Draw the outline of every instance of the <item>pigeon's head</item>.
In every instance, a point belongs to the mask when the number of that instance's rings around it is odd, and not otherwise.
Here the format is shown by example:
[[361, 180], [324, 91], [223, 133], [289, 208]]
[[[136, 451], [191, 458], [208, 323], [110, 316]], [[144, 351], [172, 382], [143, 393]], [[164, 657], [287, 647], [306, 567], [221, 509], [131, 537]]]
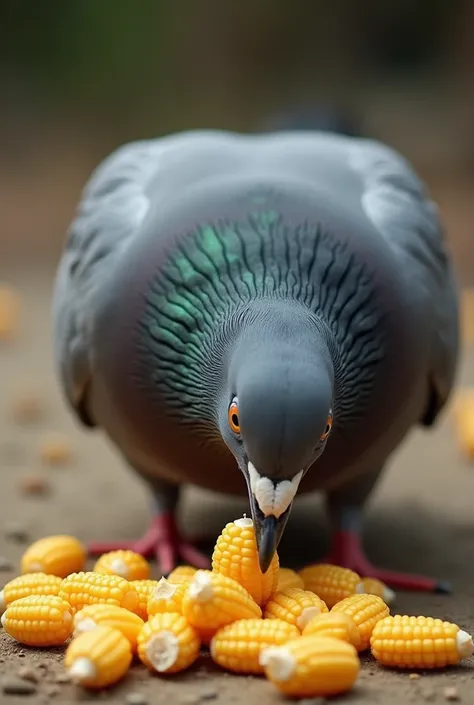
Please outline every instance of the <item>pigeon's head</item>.
[[319, 328], [305, 315], [304, 325], [298, 325], [298, 315], [294, 320], [286, 321], [266, 316], [248, 329], [237, 343], [230, 359], [228, 379], [221, 398], [219, 416], [220, 431], [244, 475], [248, 486], [252, 517], [255, 525], [260, 564], [263, 573], [268, 569], [285, 527], [298, 486], [304, 474], [323, 452], [330, 436], [333, 424], [333, 367], [327, 344]]

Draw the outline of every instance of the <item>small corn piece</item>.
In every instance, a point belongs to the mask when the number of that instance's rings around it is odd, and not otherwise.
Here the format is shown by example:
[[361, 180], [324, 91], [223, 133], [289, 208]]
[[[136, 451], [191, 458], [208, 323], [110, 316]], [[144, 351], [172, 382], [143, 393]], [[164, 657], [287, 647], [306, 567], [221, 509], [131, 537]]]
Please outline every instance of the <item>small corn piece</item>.
[[367, 594], [358, 594], [349, 596], [336, 604], [331, 610], [333, 613], [342, 612], [350, 616], [358, 627], [361, 639], [358, 649], [360, 651], [368, 649], [370, 645], [370, 638], [377, 622], [390, 614], [390, 610], [384, 601], [378, 596]]
[[290, 588], [275, 593], [272, 598], [266, 605], [263, 614], [264, 618], [271, 618], [280, 619], [296, 626], [301, 632], [312, 618], [322, 613], [328, 613], [328, 608], [324, 602], [314, 593], [297, 588]]
[[65, 535], [57, 535], [43, 538], [30, 545], [23, 554], [21, 561], [21, 570], [23, 574], [34, 572], [42, 572], [64, 578], [70, 574], [84, 569], [87, 553], [85, 546], [74, 537]]
[[126, 579], [113, 575], [105, 575], [93, 572], [79, 572], [70, 575], [61, 582], [59, 596], [70, 603], [73, 614], [77, 612], [87, 605], [101, 603], [119, 606], [136, 613], [139, 606], [139, 601], [136, 589]]
[[102, 625], [91, 631], [86, 631], [75, 638], [68, 646], [65, 656], [65, 666], [68, 674], [72, 681], [86, 688], [103, 688], [115, 684], [126, 675], [132, 662], [132, 649], [129, 641], [122, 632], [111, 627]]
[[147, 603], [147, 608], [148, 618], [157, 614], [165, 612], [173, 612], [182, 614], [182, 606], [183, 598], [188, 588], [188, 583], [184, 582], [179, 584], [174, 585], [168, 582], [166, 578], [161, 578], [156, 588], [152, 592]]
[[137, 590], [139, 601], [138, 609], [134, 611], [146, 622], [148, 618], [147, 606], [148, 600], [151, 594], [158, 585], [158, 580], [148, 580], [142, 580], [130, 581], [130, 584]]
[[260, 662], [264, 668], [265, 675], [275, 686], [279, 690], [287, 696], [298, 698], [306, 698], [330, 696], [341, 694], [350, 690], [356, 681], [360, 670], [360, 663], [356, 649], [350, 644], [341, 640], [324, 636], [303, 636], [282, 646], [263, 649], [260, 655]]
[[266, 574], [262, 573], [260, 569], [254, 525], [252, 519], [244, 517], [226, 525], [217, 540], [212, 557], [212, 570], [220, 574], [235, 580], [245, 588], [259, 606], [263, 606], [270, 598], [277, 589], [279, 569], [279, 560], [276, 551]]
[[366, 577], [362, 579], [362, 588], [359, 592], [374, 595], [381, 597], [388, 606], [395, 600], [396, 595], [394, 591], [392, 590], [380, 580]]
[[11, 341], [17, 335], [19, 328], [21, 306], [19, 294], [11, 287], [3, 283], [0, 287], [0, 340], [7, 340]]
[[323, 600], [330, 609], [338, 602], [348, 596], [359, 592], [363, 589], [360, 576], [352, 570], [329, 564], [314, 564], [303, 569], [298, 573], [304, 582], [305, 589], [315, 593]]
[[472, 636], [455, 624], [430, 617], [418, 616], [395, 615], [386, 617], [378, 622], [374, 628], [370, 642], [371, 650], [374, 657], [380, 664], [401, 669], [427, 669], [444, 668], [448, 666], [457, 664], [474, 653], [474, 646]]
[[244, 587], [232, 579], [208, 570], [198, 570], [189, 585], [182, 603], [182, 611], [184, 616], [190, 624], [198, 629], [203, 629], [208, 635], [215, 630], [239, 619], [254, 618], [262, 618], [262, 613], [261, 609]]
[[315, 635], [320, 636], [328, 636], [345, 641], [353, 645], [357, 650], [361, 642], [361, 638], [359, 630], [353, 619], [347, 614], [343, 612], [334, 612], [330, 612], [321, 614], [313, 618], [302, 631], [303, 636]]
[[66, 466], [71, 462], [72, 456], [72, 450], [70, 442], [66, 437], [58, 433], [49, 434], [42, 439], [40, 444], [39, 451], [42, 463], [46, 466]]
[[287, 588], [295, 588], [304, 589], [304, 581], [297, 572], [291, 569], [287, 568], [281, 568], [281, 566], [278, 574], [277, 591], [281, 591]]
[[1, 622], [6, 632], [17, 641], [25, 645], [42, 647], [59, 645], [65, 642], [72, 633], [73, 627], [72, 611], [68, 603], [56, 595], [31, 595], [17, 600], [9, 605], [1, 618]]
[[39, 572], [18, 576], [7, 583], [0, 593], [0, 615], [4, 612], [7, 606], [16, 600], [33, 595], [53, 595], [58, 596], [62, 579], [60, 577]]
[[149, 579], [150, 573], [150, 567], [148, 562], [142, 555], [130, 550], [117, 550], [103, 554], [94, 565], [93, 571], [103, 574], [114, 575], [118, 575], [130, 581]]
[[151, 670], [160, 673], [176, 673], [190, 667], [198, 658], [200, 651], [201, 641], [198, 633], [186, 620], [183, 616], [177, 613], [168, 612], [158, 614], [150, 618], [141, 631], [138, 637], [138, 655], [141, 661]]
[[168, 582], [172, 584], [179, 584], [183, 582], [189, 582], [194, 576], [198, 569], [187, 565], [177, 566], [177, 567], [171, 571], [167, 577]]
[[74, 636], [76, 637], [85, 632], [96, 628], [99, 626], [107, 626], [121, 631], [131, 644], [133, 652], [136, 650], [137, 639], [138, 635], [145, 622], [136, 614], [122, 607], [100, 603], [86, 606], [75, 614], [73, 619], [74, 631]]
[[282, 645], [301, 636], [299, 630], [293, 625], [279, 619], [243, 619], [235, 622], [217, 631], [210, 644], [210, 654], [215, 663], [223, 668], [237, 673], [256, 674], [263, 674], [263, 668], [259, 662], [259, 655], [263, 648]]

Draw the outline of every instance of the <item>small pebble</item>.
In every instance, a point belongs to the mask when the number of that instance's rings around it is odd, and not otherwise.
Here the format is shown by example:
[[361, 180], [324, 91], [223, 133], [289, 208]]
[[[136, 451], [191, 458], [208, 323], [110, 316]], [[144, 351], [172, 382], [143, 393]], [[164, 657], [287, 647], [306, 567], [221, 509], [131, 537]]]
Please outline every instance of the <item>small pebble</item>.
[[421, 676], [417, 673], [410, 673], [409, 676], [410, 679], [413, 680], [418, 680], [420, 677]]
[[12, 561], [11, 561], [5, 557], [1, 556], [0, 557], [0, 571], [2, 572], [9, 571], [13, 570], [14, 567]]
[[37, 688], [35, 684], [30, 681], [24, 680], [20, 678], [13, 678], [6, 678], [2, 683], [2, 691], [4, 694], [21, 695], [29, 695], [33, 694], [37, 692]]
[[47, 479], [39, 475], [31, 475], [23, 478], [20, 482], [20, 490], [22, 494], [27, 495], [44, 495], [49, 493], [51, 489], [51, 485]]
[[38, 675], [34, 669], [25, 666], [18, 670], [18, 677], [23, 678], [21, 679], [27, 680], [33, 683], [37, 683], [39, 679]]
[[213, 689], [207, 689], [209, 690], [202, 691], [200, 694], [200, 699], [205, 701], [212, 700], [216, 699], [218, 697], [218, 693], [217, 690]]
[[29, 536], [25, 526], [19, 522], [13, 521], [5, 523], [4, 528], [5, 537], [10, 540], [15, 541], [19, 543], [25, 543], [29, 541]]
[[460, 698], [459, 692], [455, 686], [449, 686], [444, 689], [443, 693], [446, 700], [451, 701], [458, 701]]
[[148, 699], [142, 694], [138, 692], [132, 692], [127, 694], [125, 698], [125, 702], [129, 705], [148, 705]]
[[65, 673], [59, 673], [55, 675], [54, 679], [56, 683], [61, 684], [65, 684], [70, 682], [70, 678], [67, 672], [63, 672]]
[[64, 466], [70, 463], [72, 454], [70, 444], [67, 438], [60, 434], [50, 434], [42, 439], [39, 449], [39, 453], [43, 464], [49, 466]]

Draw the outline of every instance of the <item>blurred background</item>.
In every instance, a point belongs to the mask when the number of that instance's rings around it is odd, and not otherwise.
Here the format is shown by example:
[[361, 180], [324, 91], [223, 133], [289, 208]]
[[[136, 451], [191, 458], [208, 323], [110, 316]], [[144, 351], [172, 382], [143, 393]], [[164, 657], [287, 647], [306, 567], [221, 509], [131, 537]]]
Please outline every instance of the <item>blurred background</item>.
[[415, 165], [440, 204], [464, 283], [474, 276], [474, 246], [470, 232], [474, 216], [474, 58], [473, 54], [474, 4], [471, 0], [368, 0], [324, 2], [320, 0], [198, 0], [141, 0], [135, 4], [127, 0], [2, 0], [0, 27], [0, 274], [5, 280], [13, 261], [40, 266], [40, 261], [55, 262], [82, 186], [97, 163], [122, 142], [182, 130], [208, 127], [252, 131], [290, 127], [305, 129], [315, 126], [376, 137], [401, 150]]

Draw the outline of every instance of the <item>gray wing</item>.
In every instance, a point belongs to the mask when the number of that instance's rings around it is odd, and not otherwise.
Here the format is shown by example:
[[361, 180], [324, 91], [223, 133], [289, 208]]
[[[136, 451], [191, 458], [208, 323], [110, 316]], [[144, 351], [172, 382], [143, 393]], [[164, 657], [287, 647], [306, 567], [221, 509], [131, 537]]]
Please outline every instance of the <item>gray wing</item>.
[[93, 173], [84, 189], [73, 221], [67, 233], [65, 245], [59, 265], [53, 295], [52, 312], [53, 342], [55, 362], [61, 386], [67, 400], [85, 425], [95, 426], [87, 411], [86, 396], [91, 377], [92, 350], [89, 342], [94, 303], [99, 296], [116, 259], [121, 256], [145, 218], [149, 205], [146, 189], [155, 172], [162, 148], [159, 140], [132, 142], [119, 148], [103, 161]]
[[406, 269], [408, 281], [416, 282], [416, 293], [423, 298], [421, 309], [432, 312], [434, 317], [433, 336], [428, 374], [429, 395], [420, 423], [427, 426], [432, 425], [448, 400], [456, 375], [459, 351], [459, 310], [457, 284], [447, 247], [443, 228], [436, 205], [431, 201], [424, 185], [404, 158], [392, 149], [372, 140], [356, 140], [351, 143], [349, 160], [350, 164], [363, 181], [362, 208], [378, 230], [401, 256], [402, 266]]

